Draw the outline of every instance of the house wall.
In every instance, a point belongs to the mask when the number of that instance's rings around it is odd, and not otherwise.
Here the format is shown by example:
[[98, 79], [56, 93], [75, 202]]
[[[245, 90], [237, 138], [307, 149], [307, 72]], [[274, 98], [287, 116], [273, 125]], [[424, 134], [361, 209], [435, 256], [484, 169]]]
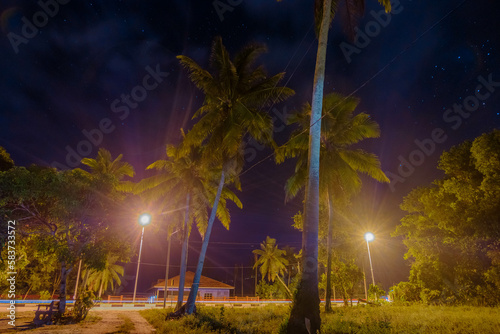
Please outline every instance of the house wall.
[[200, 288], [199, 291], [199, 296], [203, 298], [204, 298], [205, 294], [208, 293], [212, 293], [213, 298], [218, 298], [229, 297], [229, 289], [206, 289]]
[[[212, 293], [213, 298], [221, 298], [226, 297], [226, 298], [230, 297], [230, 290], [228, 289], [208, 289], [200, 288], [198, 292], [198, 296], [202, 298], [204, 298], [205, 294], [208, 293]], [[173, 291], [169, 290], [167, 295], [168, 297], [172, 296], [176, 297], [178, 295], [178, 291], [176, 290]], [[163, 295], [164, 291], [159, 289], [158, 290], [157, 292], [158, 298], [163, 298]], [[188, 296], [190, 291], [189, 289], [185, 289], [184, 292], [184, 296]]]

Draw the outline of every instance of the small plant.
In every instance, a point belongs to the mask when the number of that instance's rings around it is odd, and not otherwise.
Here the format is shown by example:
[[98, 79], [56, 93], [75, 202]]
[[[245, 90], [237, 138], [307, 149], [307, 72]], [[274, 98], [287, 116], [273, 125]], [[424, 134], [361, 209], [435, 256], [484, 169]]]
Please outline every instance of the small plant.
[[39, 299], [42, 300], [47, 300], [51, 299], [52, 296], [50, 292], [46, 290], [42, 290], [44, 291], [40, 291], [39, 295]]
[[96, 298], [92, 291], [85, 291], [79, 295], [75, 303], [73, 311], [73, 319], [75, 322], [79, 322], [85, 319], [89, 311], [94, 305], [94, 301]]

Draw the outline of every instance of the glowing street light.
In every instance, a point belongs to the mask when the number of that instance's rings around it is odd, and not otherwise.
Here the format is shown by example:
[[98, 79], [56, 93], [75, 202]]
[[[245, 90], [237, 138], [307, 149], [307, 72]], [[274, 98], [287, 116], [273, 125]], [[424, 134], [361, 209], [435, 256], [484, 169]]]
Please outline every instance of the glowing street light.
[[144, 234], [144, 230], [145, 226], [149, 224], [151, 221], [151, 215], [146, 213], [140, 215], [139, 220], [139, 224], [143, 226], [142, 229], [141, 239], [140, 244], [140, 248], [138, 258], [138, 263], [137, 267], [135, 284], [134, 289], [133, 298], [133, 302], [135, 302], [136, 296], [137, 284], [138, 280], [140, 263], [141, 259], [142, 247]]
[[367, 246], [369, 259], [371, 271], [372, 281], [372, 283], [375, 287], [375, 283], [373, 269], [371, 257], [370, 252], [369, 242], [374, 240], [375, 237], [374, 237], [373, 233], [369, 232], [367, 232], [364, 236], [367, 243]]

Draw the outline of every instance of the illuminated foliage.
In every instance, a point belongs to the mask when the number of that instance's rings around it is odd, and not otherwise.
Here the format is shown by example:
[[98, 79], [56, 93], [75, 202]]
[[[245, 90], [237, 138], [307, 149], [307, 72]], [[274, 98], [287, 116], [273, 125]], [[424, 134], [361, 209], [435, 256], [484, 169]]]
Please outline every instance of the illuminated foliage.
[[423, 293], [420, 299], [438, 302], [451, 302], [489, 304], [497, 304], [499, 299], [500, 283], [498, 272], [499, 268], [500, 238], [500, 130], [496, 130], [476, 138], [473, 142], [467, 141], [442, 154], [438, 167], [446, 173], [444, 178], [433, 182], [431, 186], [414, 189], [405, 199], [401, 208], [409, 213], [402, 219], [393, 236], [403, 236], [408, 251], [404, 257], [412, 260], [410, 282], [416, 285]]

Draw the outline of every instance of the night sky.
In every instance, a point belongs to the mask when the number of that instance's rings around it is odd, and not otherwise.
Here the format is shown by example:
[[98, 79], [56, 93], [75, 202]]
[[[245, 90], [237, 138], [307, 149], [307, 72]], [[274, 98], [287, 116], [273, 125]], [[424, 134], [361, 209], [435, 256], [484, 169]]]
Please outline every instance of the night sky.
[[[174, 56], [183, 54], [206, 66], [212, 40], [219, 35], [232, 54], [251, 41], [266, 43], [269, 52], [260, 59], [270, 73], [287, 72], [283, 84], [297, 91], [294, 97], [269, 109], [275, 120], [277, 143], [285, 143], [291, 129], [283, 127], [285, 117], [311, 99], [315, 57], [317, 48], [313, 26], [312, 1], [286, 0], [282, 2], [235, 0], [205, 1], [83, 1], [72, 0], [11, 1], [1, 1], [0, 74], [0, 143], [11, 155], [17, 165], [41, 164], [65, 168], [76, 167], [81, 157], [95, 157], [99, 147], [106, 147], [115, 156], [121, 153], [137, 170], [136, 180], [150, 175], [144, 167], [165, 155], [165, 143], [179, 143], [181, 128], [190, 129], [192, 113], [200, 107], [203, 97], [191, 83]], [[355, 200], [360, 247], [366, 250], [363, 234], [367, 229], [375, 233], [376, 239], [371, 245], [375, 278], [387, 287], [407, 278], [410, 268], [403, 260], [404, 248], [400, 239], [389, 237], [404, 213], [398, 208], [404, 196], [414, 187], [427, 184], [442, 175], [435, 167], [441, 151], [498, 127], [500, 123], [500, 34], [500, 2], [492, 0], [394, 1], [391, 17], [382, 13], [378, 1], [367, 1], [364, 19], [360, 21], [357, 41], [353, 42], [344, 35], [340, 14], [330, 30], [325, 87], [325, 93], [353, 94], [361, 99], [358, 111], [367, 111], [381, 126], [381, 138], [366, 141], [360, 146], [378, 155], [392, 184], [377, 184], [365, 178], [362, 192]], [[293, 171], [293, 160], [276, 167], [270, 150], [256, 145], [247, 152], [245, 169], [241, 178], [243, 210], [231, 206], [232, 224], [228, 232], [218, 222], [214, 227], [204, 274], [233, 284], [234, 265], [251, 267], [252, 252], [267, 235], [277, 239], [279, 246], [300, 247], [301, 233], [291, 227], [292, 217], [302, 207], [300, 199], [284, 204], [284, 183]], [[164, 276], [166, 254], [165, 234], [161, 229], [147, 226], [139, 286], [144, 291], [153, 281]], [[200, 243], [199, 234], [192, 233], [188, 263], [195, 264]], [[134, 216], [123, 227], [139, 241], [140, 228]], [[179, 244], [173, 242], [171, 275], [178, 275]], [[127, 266], [125, 291], [132, 289], [136, 261]], [[251, 268], [244, 270], [246, 292], [252, 287]]]

